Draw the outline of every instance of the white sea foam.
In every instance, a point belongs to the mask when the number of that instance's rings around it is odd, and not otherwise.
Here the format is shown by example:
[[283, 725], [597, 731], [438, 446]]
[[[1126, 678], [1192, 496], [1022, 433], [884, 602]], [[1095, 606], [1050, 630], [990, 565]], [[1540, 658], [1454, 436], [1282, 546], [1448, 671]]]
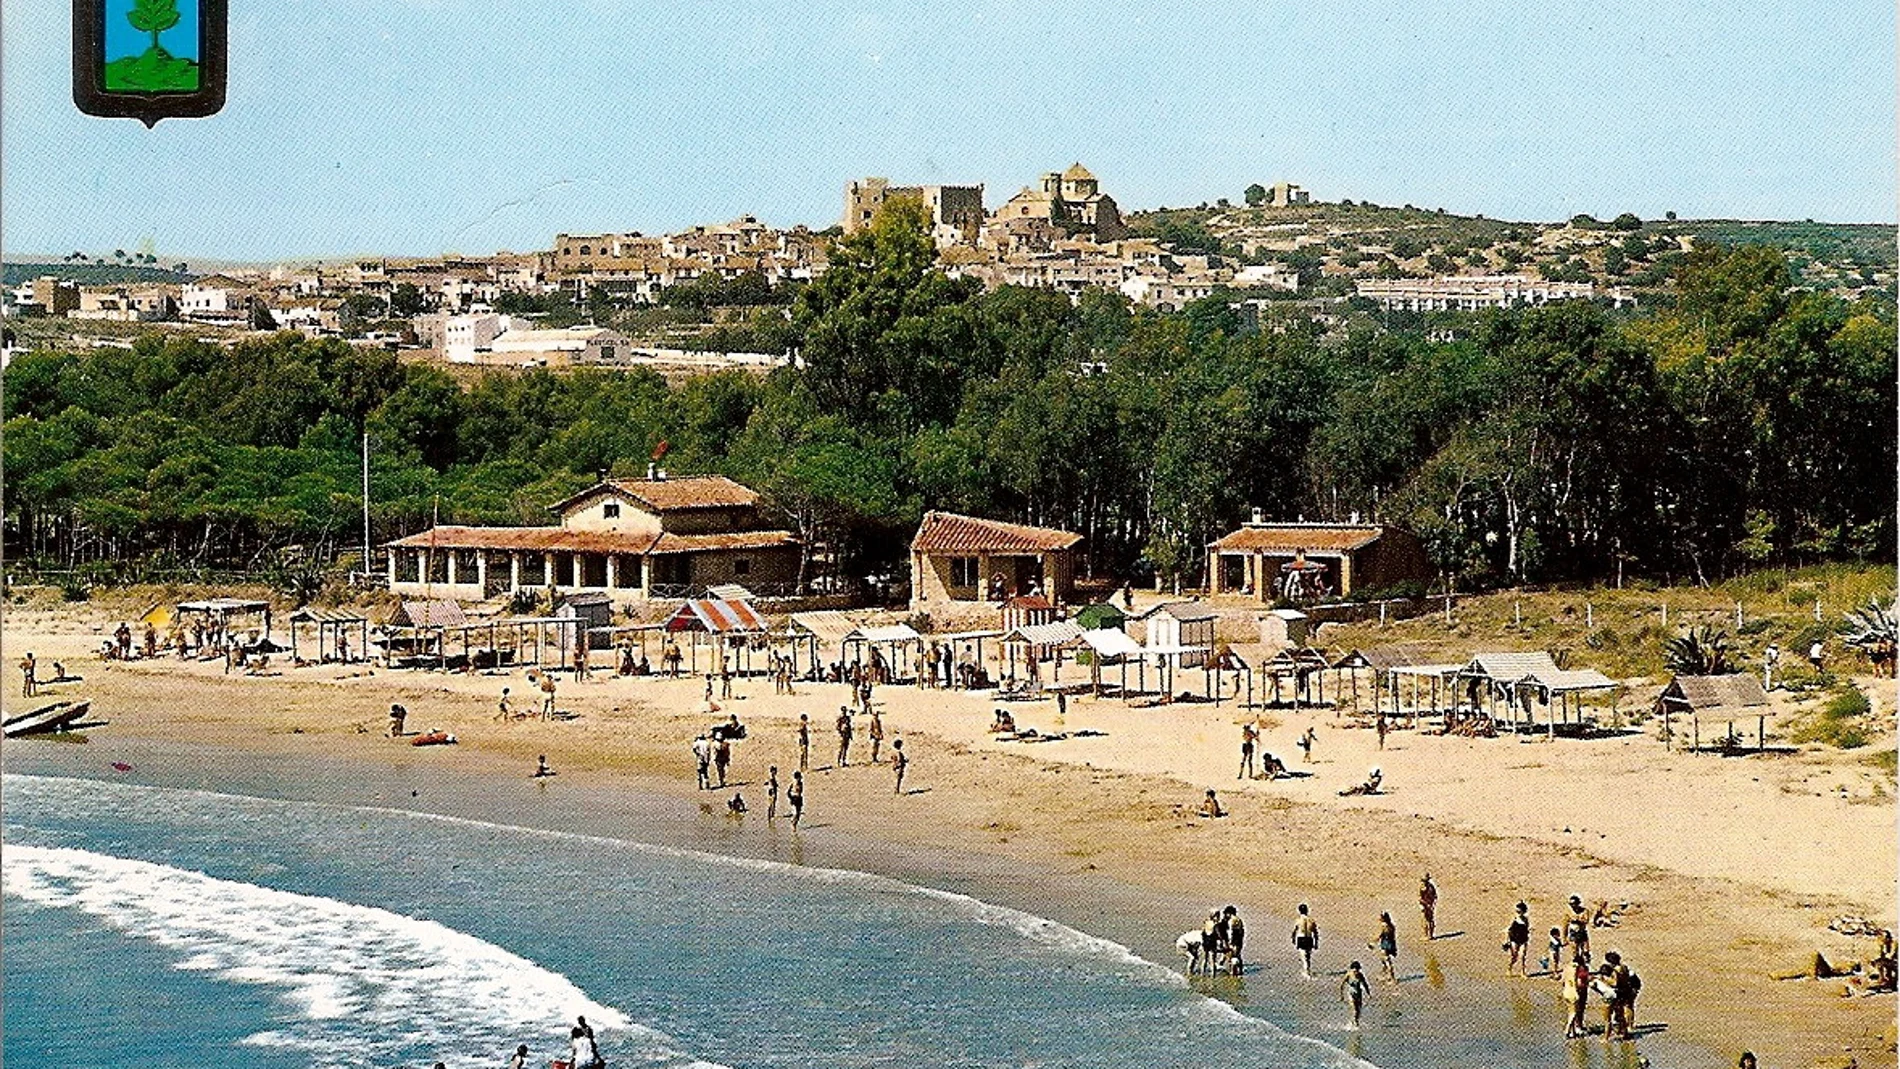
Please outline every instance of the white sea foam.
[[[989, 903], [975, 897], [854, 870], [805, 866], [765, 859], [742, 857], [587, 834], [514, 825], [392, 807], [273, 800], [204, 791], [109, 783], [111, 790], [163, 796], [191, 795], [211, 800], [290, 808], [312, 806], [334, 811], [380, 814], [404, 819], [561, 840], [736, 869], [930, 900], [975, 923], [1005, 928], [1054, 951], [1088, 958], [1112, 966], [1120, 975], [1136, 981], [1188, 991], [1190, 985], [1184, 975], [1140, 956], [1130, 947], [1024, 911]], [[1348, 1069], [1374, 1069], [1378, 1067], [1325, 1041], [1283, 1029], [1262, 1018], [1247, 1014], [1220, 1000], [1193, 993], [1183, 1003], [1183, 1015], [1198, 1024], [1228, 1027], [1301, 1050], [1312, 1064]], [[76, 793], [102, 785], [94, 782], [8, 773], [4, 780], [30, 782], [38, 788], [59, 791], [67, 785]]]
[[0, 868], [0, 884], [8, 896], [40, 906], [80, 910], [112, 927], [181, 953], [175, 967], [274, 989], [291, 1012], [282, 1027], [246, 1037], [251, 1045], [302, 1050], [320, 1067], [378, 1066], [439, 1059], [452, 1067], [488, 1066], [522, 1037], [553, 1037], [582, 1013], [598, 1028], [617, 1065], [705, 1066], [672, 1049], [666, 1036], [631, 1022], [618, 1010], [595, 1002], [565, 977], [488, 942], [434, 922], [366, 906], [235, 882], [177, 868], [68, 848], [8, 844]]

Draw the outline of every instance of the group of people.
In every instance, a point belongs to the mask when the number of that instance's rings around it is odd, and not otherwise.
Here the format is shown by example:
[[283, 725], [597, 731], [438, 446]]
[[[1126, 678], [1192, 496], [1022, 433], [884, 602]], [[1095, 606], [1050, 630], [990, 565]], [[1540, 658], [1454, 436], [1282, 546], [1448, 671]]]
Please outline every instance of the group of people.
[[[748, 732], [735, 713], [730, 715], [729, 720], [700, 733], [693, 741], [692, 748], [696, 764], [699, 790], [722, 789], [726, 787], [733, 743], [746, 737]], [[712, 781], [716, 773], [717, 785]]]
[[1223, 973], [1235, 976], [1241, 975], [1244, 965], [1245, 926], [1236, 906], [1229, 905], [1211, 911], [1199, 930], [1184, 933], [1177, 942], [1177, 947], [1187, 957], [1190, 974], [1215, 975]]
[[[1612, 949], [1594, 966], [1589, 934], [1594, 921], [1579, 895], [1571, 895], [1563, 924], [1548, 929], [1547, 953], [1541, 963], [1545, 974], [1556, 978], [1562, 985], [1562, 996], [1569, 1009], [1565, 1036], [1571, 1039], [1589, 1034], [1585, 1019], [1589, 999], [1594, 992], [1604, 1009], [1604, 1034], [1607, 1039], [1632, 1039], [1634, 1035], [1634, 1010], [1642, 979]], [[1528, 903], [1520, 900], [1505, 931], [1506, 974], [1528, 978], [1531, 924]]]
[[[692, 744], [699, 790], [723, 790], [728, 784], [733, 742], [746, 737], [747, 730], [734, 713], [726, 721], [698, 734]], [[888, 738], [881, 710], [873, 706], [869, 709], [866, 733], [870, 744], [870, 763], [889, 763], [894, 774], [894, 793], [902, 794], [911, 759], [901, 738], [891, 738], [888, 756], [883, 747]], [[805, 803], [805, 775], [811, 768], [812, 727], [809, 714], [801, 712], [794, 731], [798, 765], [784, 794], [794, 830], [800, 826]], [[839, 740], [834, 768], [848, 768], [852, 745], [858, 733], [856, 715], [849, 705], [841, 706], [834, 726]], [[780, 789], [779, 769], [775, 764], [769, 768], [765, 785], [768, 801], [766, 814], [769, 821], [777, 818]], [[751, 811], [741, 792], [735, 792], [727, 804], [728, 814], [738, 817]]]

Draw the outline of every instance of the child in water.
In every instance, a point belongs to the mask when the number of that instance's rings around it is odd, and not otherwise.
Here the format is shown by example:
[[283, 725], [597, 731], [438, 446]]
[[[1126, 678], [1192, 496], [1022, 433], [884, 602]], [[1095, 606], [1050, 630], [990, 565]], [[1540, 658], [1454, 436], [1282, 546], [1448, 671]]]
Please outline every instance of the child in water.
[[1370, 983], [1363, 973], [1361, 963], [1355, 960], [1351, 962], [1340, 984], [1340, 997], [1342, 1001], [1350, 1000], [1352, 1019], [1349, 1027], [1353, 1030], [1359, 1030], [1364, 1004], [1370, 992]]

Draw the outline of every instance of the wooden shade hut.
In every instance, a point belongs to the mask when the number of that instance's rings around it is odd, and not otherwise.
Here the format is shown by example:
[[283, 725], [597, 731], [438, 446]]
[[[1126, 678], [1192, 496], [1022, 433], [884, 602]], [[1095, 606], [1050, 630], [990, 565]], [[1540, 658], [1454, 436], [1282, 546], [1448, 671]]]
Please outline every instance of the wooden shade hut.
[[[295, 611], [289, 616], [291, 653], [294, 660], [301, 660], [299, 645], [299, 627], [315, 627], [316, 659], [319, 663], [329, 660], [332, 654], [340, 661], [362, 660], [368, 657], [369, 621], [365, 615], [349, 610], [306, 606]], [[348, 648], [347, 637], [353, 631], [359, 636], [354, 652]]]
[[1658, 697], [1655, 709], [1664, 719], [1666, 741], [1673, 738], [1672, 719], [1686, 715], [1691, 719], [1691, 748], [1700, 749], [1700, 720], [1706, 716], [1716, 721], [1727, 720], [1726, 748], [1731, 748], [1736, 740], [1735, 721], [1753, 715], [1756, 719], [1756, 750], [1765, 750], [1765, 729], [1770, 703], [1759, 679], [1749, 673], [1714, 676], [1675, 676]]

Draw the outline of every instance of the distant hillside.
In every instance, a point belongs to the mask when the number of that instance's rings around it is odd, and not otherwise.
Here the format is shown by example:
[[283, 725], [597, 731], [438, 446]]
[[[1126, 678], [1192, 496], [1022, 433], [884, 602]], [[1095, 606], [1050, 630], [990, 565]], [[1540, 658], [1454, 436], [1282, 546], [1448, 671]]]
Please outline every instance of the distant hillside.
[[180, 283], [191, 280], [193, 275], [154, 266], [137, 266], [118, 264], [108, 264], [45, 262], [8, 262], [0, 266], [0, 283], [9, 288], [36, 278], [49, 275], [84, 285], [102, 285], [157, 282]]
[[1892, 285], [1896, 266], [1895, 227], [1882, 224], [1722, 220], [1642, 220], [1631, 214], [1603, 220], [1584, 215], [1560, 222], [1522, 222], [1454, 214], [1443, 210], [1341, 202], [1277, 208], [1218, 205], [1131, 212], [1127, 222], [1136, 235], [1168, 242], [1181, 251], [1223, 254], [1254, 262], [1277, 260], [1298, 266], [1311, 283], [1325, 277], [1332, 288], [1349, 287], [1354, 278], [1388, 278], [1505, 271], [1530, 273], [1561, 281], [1591, 282], [1632, 291], [1661, 292], [1670, 286], [1677, 260], [1694, 243], [1766, 245], [1785, 251], [1803, 284], [1844, 293]]

